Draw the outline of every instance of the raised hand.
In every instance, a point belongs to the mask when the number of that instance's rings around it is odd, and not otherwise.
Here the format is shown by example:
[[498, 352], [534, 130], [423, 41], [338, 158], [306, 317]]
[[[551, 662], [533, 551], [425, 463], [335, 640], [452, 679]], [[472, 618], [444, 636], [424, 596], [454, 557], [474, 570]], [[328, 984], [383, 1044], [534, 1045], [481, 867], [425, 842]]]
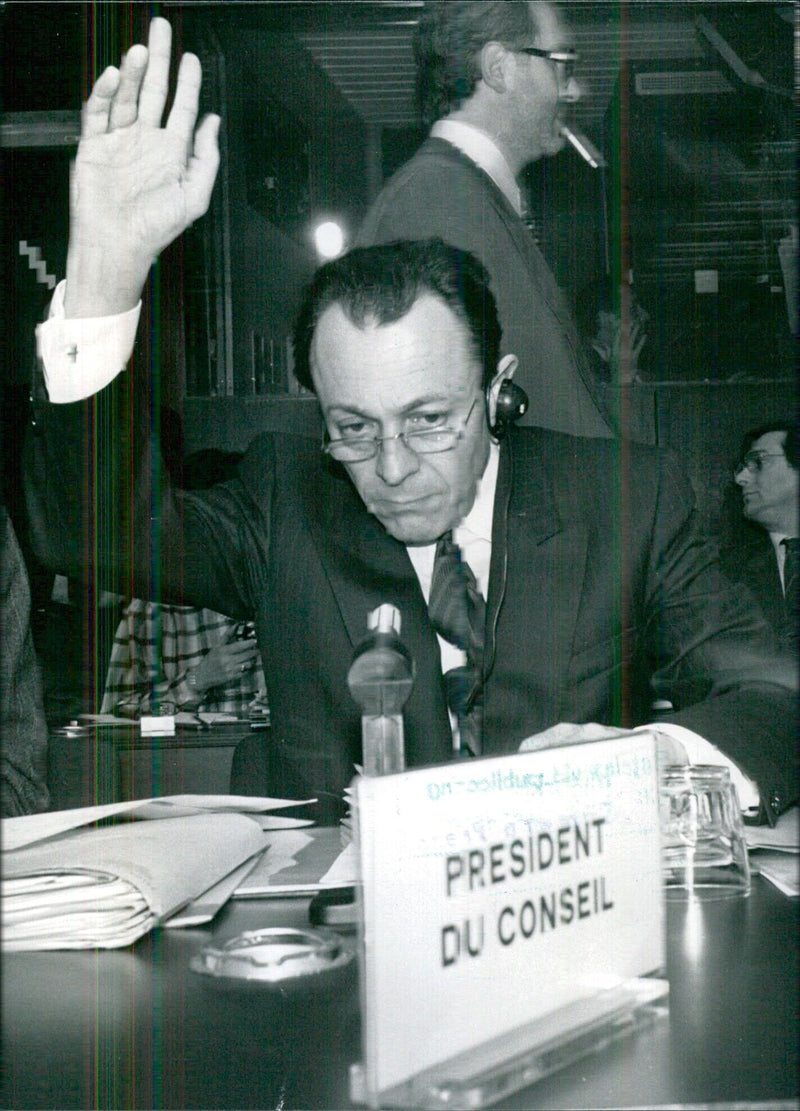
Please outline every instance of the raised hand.
[[164, 127], [162, 122], [169, 86], [171, 31], [168, 21], [157, 17], [151, 21], [148, 46], [132, 45], [118, 69], [109, 66], [98, 78], [83, 109], [81, 137], [71, 179], [71, 220], [65, 305], [67, 316], [105, 316], [131, 308], [138, 300], [151, 265], [162, 250], [208, 209], [219, 160], [218, 143], [219, 116], [208, 115], [195, 130], [202, 73], [198, 58], [188, 53], [181, 59], [173, 104]]
[[644, 326], [649, 317], [637, 302], [633, 301], [628, 315], [627, 326], [624, 326], [619, 315], [615, 313], [602, 311], [598, 312], [598, 331], [592, 341], [592, 346], [598, 355], [609, 367], [613, 380], [622, 385], [629, 385], [639, 376], [638, 358], [647, 340]]

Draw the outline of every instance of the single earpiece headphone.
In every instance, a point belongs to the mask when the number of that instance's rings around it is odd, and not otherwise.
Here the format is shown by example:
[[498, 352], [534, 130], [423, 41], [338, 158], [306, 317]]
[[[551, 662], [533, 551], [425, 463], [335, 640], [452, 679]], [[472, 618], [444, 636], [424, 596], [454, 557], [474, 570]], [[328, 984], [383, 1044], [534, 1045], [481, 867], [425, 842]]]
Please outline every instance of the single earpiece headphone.
[[495, 409], [495, 422], [491, 427], [492, 435], [499, 440], [505, 433], [508, 426], [522, 417], [529, 407], [529, 400], [525, 391], [513, 381], [506, 379], [502, 383], [498, 392]]

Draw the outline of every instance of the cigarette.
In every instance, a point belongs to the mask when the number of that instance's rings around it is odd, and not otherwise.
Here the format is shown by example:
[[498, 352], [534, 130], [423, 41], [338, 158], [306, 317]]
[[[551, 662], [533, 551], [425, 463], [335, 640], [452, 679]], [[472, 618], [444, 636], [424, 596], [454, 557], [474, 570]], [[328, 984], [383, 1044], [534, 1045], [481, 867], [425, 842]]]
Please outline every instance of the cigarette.
[[565, 125], [561, 125], [561, 133], [583, 159], [593, 168], [602, 168], [606, 166], [606, 161], [603, 155], [585, 135], [574, 132]]

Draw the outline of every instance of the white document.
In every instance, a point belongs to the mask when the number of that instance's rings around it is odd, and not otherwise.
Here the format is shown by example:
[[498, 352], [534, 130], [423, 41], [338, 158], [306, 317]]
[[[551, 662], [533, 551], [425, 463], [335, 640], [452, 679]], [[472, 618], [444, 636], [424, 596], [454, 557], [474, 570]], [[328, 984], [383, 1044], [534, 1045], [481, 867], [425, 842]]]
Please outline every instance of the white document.
[[230, 898], [238, 886], [261, 859], [263, 852], [259, 852], [163, 922], [164, 928], [187, 928], [210, 922]]
[[2, 854], [2, 879], [0, 883], [0, 943], [5, 950], [91, 948], [105, 948], [125, 946], [193, 900], [265, 847], [265, 835], [256, 821], [242, 814], [213, 812], [77, 830]]
[[783, 813], [778, 819], [774, 827], [764, 826], [745, 826], [745, 839], [749, 850], [758, 849], [766, 849], [791, 853], [800, 853], [800, 807], [795, 805]]
[[217, 795], [193, 795], [187, 794], [77, 808], [3, 819], [0, 825], [0, 845], [4, 853], [110, 817], [126, 814], [130, 817], [153, 819], [214, 812], [235, 812], [255, 814], [312, 803], [316, 798], [300, 801], [251, 796]]
[[793, 806], [779, 817], [774, 827], [762, 826], [745, 826], [745, 833], [751, 870], [761, 875], [788, 897], [800, 896], [800, 816], [800, 807]]
[[342, 851], [341, 832], [338, 827], [316, 829], [306, 832], [291, 829], [267, 833], [269, 850], [238, 886], [234, 894], [236, 898], [306, 895], [328, 888], [352, 885], [356, 880], [357, 858], [350, 847]]
[[800, 896], [800, 866], [797, 855], [783, 851], [771, 850], [759, 850], [750, 855], [751, 870], [761, 875], [776, 887], [785, 895], [792, 897]]

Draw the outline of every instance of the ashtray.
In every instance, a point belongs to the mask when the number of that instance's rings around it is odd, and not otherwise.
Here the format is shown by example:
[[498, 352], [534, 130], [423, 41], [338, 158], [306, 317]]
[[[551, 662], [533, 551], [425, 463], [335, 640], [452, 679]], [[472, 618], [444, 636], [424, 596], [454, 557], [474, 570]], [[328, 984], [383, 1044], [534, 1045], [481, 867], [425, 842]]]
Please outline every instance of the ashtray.
[[354, 952], [342, 944], [342, 938], [330, 929], [301, 929], [290, 927], [271, 927], [260, 930], [245, 932], [231, 939], [221, 946], [205, 946], [190, 962], [190, 969], [205, 975], [221, 985], [244, 981], [266, 986], [275, 985], [285, 987], [287, 983], [308, 979], [319, 980], [348, 966], [354, 959]]

